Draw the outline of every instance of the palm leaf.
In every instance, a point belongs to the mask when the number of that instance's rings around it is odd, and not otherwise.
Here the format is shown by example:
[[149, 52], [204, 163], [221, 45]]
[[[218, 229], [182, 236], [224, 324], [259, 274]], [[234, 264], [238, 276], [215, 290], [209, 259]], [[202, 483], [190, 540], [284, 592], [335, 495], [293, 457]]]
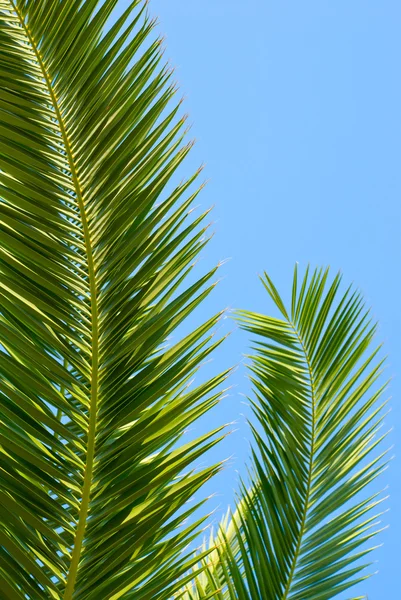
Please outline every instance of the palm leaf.
[[338, 274], [329, 285], [327, 271], [317, 270], [310, 275], [307, 270], [299, 286], [295, 270], [289, 310], [266, 273], [262, 282], [281, 315], [277, 318], [239, 310], [238, 317], [241, 327], [255, 336], [250, 368], [255, 397], [251, 402], [257, 422], [251, 424], [254, 441], [253, 457], [249, 487], [242, 483], [240, 498], [235, 513], [221, 524], [217, 536], [205, 544], [214, 552], [201, 561], [206, 572], [195, 576], [176, 596], [185, 600], [205, 600], [213, 589], [221, 589], [217, 598], [223, 600], [328, 600], [368, 577], [362, 571], [374, 537], [378, 531], [378, 507], [382, 500], [378, 493], [367, 493], [365, 489], [385, 468], [385, 454], [377, 449], [384, 435], [379, 432], [385, 403], [380, 400], [384, 387], [379, 382], [383, 361], [377, 358], [378, 349], [372, 344], [376, 326], [372, 324], [359, 293], [351, 289], [341, 292], [341, 278]]
[[1, 524], [0, 583], [2, 599], [55, 598], [88, 600], [113, 598], [158, 599], [173, 595], [177, 580], [194, 562], [192, 555], [181, 555], [203, 521], [181, 526], [196, 508], [185, 508], [186, 501], [220, 468], [218, 464], [196, 472], [192, 463], [221, 438], [221, 428], [186, 443], [181, 439], [185, 428], [217, 403], [225, 372], [194, 387], [189, 385], [199, 365], [221, 341], [210, 339], [219, 314], [168, 347], [164, 342], [211, 291], [215, 268], [185, 287], [181, 285], [206, 242], [205, 213], [194, 219], [189, 208], [196, 194], [191, 187], [198, 174], [175, 186], [172, 178], [191, 147], [183, 142], [185, 120], [178, 118], [170, 72], [161, 65], [160, 41], [152, 36], [153, 24], [141, 2], [133, 1], [114, 25], [105, 29], [117, 0], [0, 0], [0, 340], [0, 398], [2, 419], [0, 429]]

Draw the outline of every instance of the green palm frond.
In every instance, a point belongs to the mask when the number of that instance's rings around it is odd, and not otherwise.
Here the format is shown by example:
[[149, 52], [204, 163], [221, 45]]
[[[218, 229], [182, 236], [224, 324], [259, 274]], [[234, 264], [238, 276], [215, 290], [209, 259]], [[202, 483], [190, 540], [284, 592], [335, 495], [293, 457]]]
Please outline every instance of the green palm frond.
[[253, 460], [249, 488], [242, 484], [239, 504], [231, 520], [223, 522], [215, 539], [210, 539], [208, 547], [216, 549], [201, 562], [206, 570], [181, 589], [181, 600], [205, 600], [213, 588], [222, 590], [214, 597], [225, 600], [325, 600], [335, 596], [367, 577], [362, 572], [366, 555], [372, 550], [371, 541], [378, 531], [378, 507], [382, 499], [378, 493], [367, 494], [365, 489], [382, 471], [386, 463], [385, 454], [377, 449], [384, 436], [380, 431], [385, 402], [380, 401], [384, 388], [379, 381], [383, 361], [377, 358], [378, 349], [372, 343], [376, 327], [371, 322], [360, 295], [351, 288], [340, 294], [340, 275], [328, 284], [328, 271], [317, 270], [309, 276], [308, 269], [299, 286], [295, 268], [290, 309], [288, 309], [268, 276], [262, 278], [263, 284], [281, 314], [280, 319], [241, 310], [237, 313], [241, 327], [256, 336], [250, 368], [255, 397], [252, 404], [257, 424], [251, 424], [254, 439]]
[[106, 27], [117, 0], [0, 0], [0, 411], [0, 466], [1, 494], [0, 594], [3, 599], [101, 600], [123, 598], [154, 600], [173, 595], [177, 579], [195, 563], [191, 554], [182, 554], [203, 521], [182, 525], [195, 509], [184, 507], [188, 499], [220, 468], [218, 464], [196, 472], [192, 463], [221, 438], [221, 428], [184, 444], [181, 438], [187, 426], [219, 402], [218, 388], [228, 374], [221, 374], [195, 387], [188, 385], [202, 362], [219, 343], [210, 333], [219, 318], [218, 314], [172, 345], [164, 345], [167, 338], [212, 290], [215, 268], [186, 287], [181, 285], [207, 241], [205, 213], [194, 219], [189, 208], [198, 192], [190, 189], [198, 174], [174, 187], [171, 179], [192, 145], [183, 143], [185, 120], [178, 118], [170, 72], [161, 63], [160, 41], [152, 36], [153, 26], [142, 3], [134, 0], [114, 25]]

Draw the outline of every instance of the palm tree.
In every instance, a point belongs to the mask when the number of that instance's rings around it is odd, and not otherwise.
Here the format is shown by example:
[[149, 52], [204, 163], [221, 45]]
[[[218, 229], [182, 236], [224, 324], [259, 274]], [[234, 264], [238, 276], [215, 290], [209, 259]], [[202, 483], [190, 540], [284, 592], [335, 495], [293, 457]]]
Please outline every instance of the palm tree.
[[386, 467], [385, 452], [374, 452], [386, 434], [377, 434], [383, 419], [385, 402], [379, 402], [385, 387], [378, 382], [384, 361], [376, 358], [381, 346], [371, 349], [376, 325], [371, 323], [360, 294], [350, 287], [341, 293], [341, 276], [337, 275], [328, 286], [329, 270], [315, 270], [310, 276], [308, 268], [299, 286], [297, 268], [295, 268], [289, 309], [266, 273], [261, 280], [281, 317], [275, 318], [246, 311], [238, 311], [237, 317], [242, 328], [256, 336], [250, 361], [251, 380], [254, 388], [253, 410], [256, 422], [251, 424], [254, 440], [249, 482], [242, 482], [235, 513], [226, 515], [216, 534], [204, 548], [212, 552], [199, 559], [203, 570], [176, 595], [183, 600], [205, 600], [210, 597], [226, 600], [328, 600], [370, 576], [360, 572], [369, 565], [359, 561], [373, 549], [369, 542], [378, 533], [377, 508], [383, 500], [378, 493], [367, 495], [365, 489]]
[[118, 0], [0, 0], [0, 400], [1, 506], [0, 593], [2, 599], [163, 600], [170, 598], [328, 598], [355, 581], [356, 548], [367, 538], [371, 517], [361, 520], [378, 501], [358, 497], [350, 508], [341, 509], [383, 469], [377, 455], [368, 467], [363, 459], [378, 443], [372, 439], [381, 414], [376, 402], [381, 390], [368, 393], [378, 376], [380, 365], [355, 369], [371, 341], [373, 330], [365, 327], [357, 296], [344, 297], [333, 310], [338, 277], [324, 296], [325, 273], [304, 279], [300, 293], [294, 291], [291, 319], [268, 277], [264, 283], [283, 314], [283, 320], [240, 313], [242, 326], [263, 337], [251, 362], [255, 391], [255, 446], [251, 478], [242, 488], [237, 509], [202, 552], [194, 554], [189, 547], [207, 517], [186, 506], [189, 498], [220, 469], [220, 463], [197, 471], [193, 463], [223, 437], [223, 426], [187, 443], [183, 438], [184, 429], [218, 403], [228, 371], [195, 386], [189, 384], [203, 361], [222, 341], [212, 337], [220, 312], [171, 345], [165, 341], [211, 292], [216, 268], [184, 284], [207, 240], [206, 212], [195, 219], [190, 208], [199, 190], [194, 187], [199, 171], [183, 183], [175, 183], [175, 174], [189, 150], [169, 70], [162, 66], [162, 53], [144, 4], [135, 0], [110, 27], [109, 20]]

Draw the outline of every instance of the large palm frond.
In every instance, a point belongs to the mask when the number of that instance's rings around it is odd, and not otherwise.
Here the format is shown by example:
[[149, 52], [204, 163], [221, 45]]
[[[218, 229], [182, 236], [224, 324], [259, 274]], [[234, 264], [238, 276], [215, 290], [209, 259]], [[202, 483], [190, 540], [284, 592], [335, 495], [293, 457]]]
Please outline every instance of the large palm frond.
[[[382, 501], [377, 493], [366, 494], [365, 488], [381, 473], [385, 465], [384, 454], [376, 449], [384, 436], [379, 432], [385, 403], [380, 400], [384, 388], [378, 380], [383, 366], [372, 343], [375, 331], [359, 293], [351, 288], [340, 294], [341, 278], [338, 274], [328, 286], [328, 271], [316, 270], [310, 277], [307, 269], [299, 287], [295, 270], [289, 310], [268, 276], [261, 278], [265, 288], [281, 314], [280, 319], [241, 310], [237, 313], [241, 327], [257, 336], [250, 365], [255, 398], [251, 401], [257, 424], [251, 424], [254, 441], [253, 459], [249, 486], [242, 485], [239, 503], [233, 516], [221, 524], [217, 535], [205, 546], [216, 549], [201, 561], [205, 571], [184, 587], [177, 597], [183, 600], [204, 600], [209, 597], [227, 600], [328, 600], [366, 577], [361, 571], [366, 565], [362, 559], [372, 550], [370, 540], [377, 532], [377, 507]], [[221, 590], [213, 595], [213, 589]]]
[[220, 466], [195, 471], [190, 465], [221, 437], [221, 428], [186, 444], [180, 439], [186, 426], [217, 404], [224, 373], [195, 387], [187, 386], [202, 361], [219, 344], [210, 333], [220, 315], [215, 316], [171, 346], [163, 346], [166, 339], [212, 289], [215, 268], [183, 289], [181, 285], [206, 241], [203, 213], [196, 219], [188, 215], [195, 193], [189, 189], [198, 174], [174, 187], [169, 182], [191, 147], [183, 144], [183, 119], [176, 118], [178, 106], [169, 104], [175, 92], [168, 70], [161, 66], [160, 41], [152, 37], [153, 24], [141, 2], [133, 1], [115, 24], [104, 29], [117, 2], [112, 0], [0, 0], [0, 403], [1, 407], [0, 448], [1, 511], [0, 592], [2, 599], [53, 598], [88, 600], [130, 598], [151, 600], [172, 596], [176, 579], [188, 569], [194, 559], [180, 553], [196, 533], [199, 523], [181, 526], [184, 519], [194, 511], [183, 505]]

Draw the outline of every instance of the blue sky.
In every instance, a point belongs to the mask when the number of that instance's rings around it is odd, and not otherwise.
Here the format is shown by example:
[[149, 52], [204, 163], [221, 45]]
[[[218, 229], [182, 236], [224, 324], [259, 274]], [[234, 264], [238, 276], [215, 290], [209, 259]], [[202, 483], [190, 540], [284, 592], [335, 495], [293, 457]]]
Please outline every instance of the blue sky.
[[[184, 111], [189, 112], [193, 135], [199, 140], [185, 168], [187, 175], [205, 160], [207, 177], [211, 180], [199, 201], [205, 207], [214, 204], [215, 235], [201, 262], [204, 266], [225, 258], [231, 259], [222, 269], [222, 281], [203, 309], [205, 317], [212, 311], [229, 306], [267, 312], [272, 309], [256, 275], [266, 268], [279, 289], [288, 289], [295, 260], [304, 268], [306, 264], [331, 266], [334, 272], [341, 268], [346, 282], [353, 281], [362, 291], [380, 325], [378, 339], [385, 341], [385, 351], [389, 354], [388, 375], [394, 377], [391, 388], [392, 410], [385, 425], [394, 428], [389, 445], [399, 438], [401, 421], [400, 394], [401, 197], [401, 89], [399, 64], [401, 53], [401, 4], [395, 0], [311, 1], [227, 0], [152, 0], [149, 10], [160, 18], [159, 31], [166, 35], [166, 55], [177, 69], [175, 76], [185, 97]], [[242, 472], [248, 452], [249, 430], [242, 415], [248, 413], [240, 393], [250, 393], [241, 356], [246, 349], [246, 337], [236, 330], [213, 360], [216, 369], [240, 363], [231, 381], [236, 386], [213, 415], [213, 423], [237, 420], [236, 430], [211, 458], [231, 457], [223, 474], [207, 486], [207, 492], [218, 491], [214, 504], [221, 512], [232, 499], [238, 471]], [[353, 595], [368, 594], [369, 600], [395, 598], [399, 586], [401, 519], [400, 461], [396, 459], [382, 478], [381, 486], [390, 485], [389, 513], [385, 517], [391, 528], [380, 537], [385, 546], [375, 553], [379, 574], [356, 589]]]

